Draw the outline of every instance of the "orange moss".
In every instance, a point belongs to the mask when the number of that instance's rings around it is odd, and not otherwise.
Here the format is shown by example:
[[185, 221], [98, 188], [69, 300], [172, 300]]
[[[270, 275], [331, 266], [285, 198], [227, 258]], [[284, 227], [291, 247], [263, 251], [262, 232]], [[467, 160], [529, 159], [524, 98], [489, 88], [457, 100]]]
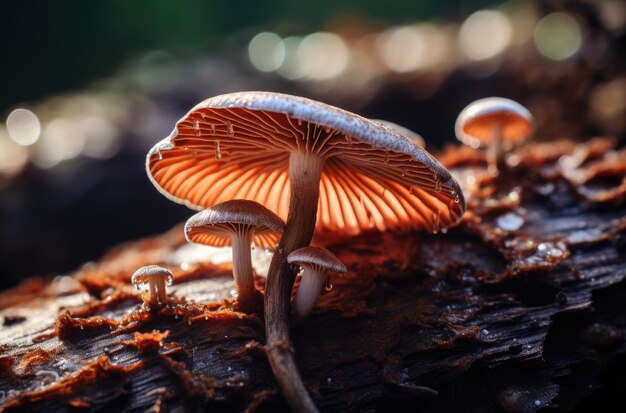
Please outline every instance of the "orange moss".
[[114, 328], [121, 324], [117, 321], [108, 319], [102, 316], [96, 316], [85, 318], [73, 318], [70, 313], [66, 311], [60, 314], [57, 318], [54, 325], [55, 331], [60, 340], [66, 340], [70, 341], [74, 339], [80, 339], [84, 334], [106, 328]]
[[153, 330], [153, 331], [149, 333], [145, 333], [135, 332], [133, 340], [124, 341], [120, 341], [119, 343], [125, 345], [134, 347], [142, 351], [156, 351], [163, 345], [164, 339], [168, 337], [171, 332], [168, 330], [161, 332], [157, 330]]
[[18, 369], [21, 374], [28, 374], [32, 372], [32, 368], [37, 365], [42, 365], [48, 363], [55, 355], [59, 353], [59, 349], [49, 350], [38, 348], [23, 356], [20, 360], [18, 365]]
[[[102, 356], [93, 360], [83, 367], [74, 375], [64, 377], [60, 380], [40, 390], [20, 393], [15, 397], [5, 402], [3, 408], [7, 409], [21, 406], [41, 401], [53, 396], [70, 396], [76, 394], [82, 389], [108, 378], [121, 378], [138, 370], [145, 365], [141, 361], [128, 366], [117, 366], [111, 365], [108, 356]], [[76, 403], [86, 403], [86, 401], [81, 401], [80, 398], [76, 398]]]

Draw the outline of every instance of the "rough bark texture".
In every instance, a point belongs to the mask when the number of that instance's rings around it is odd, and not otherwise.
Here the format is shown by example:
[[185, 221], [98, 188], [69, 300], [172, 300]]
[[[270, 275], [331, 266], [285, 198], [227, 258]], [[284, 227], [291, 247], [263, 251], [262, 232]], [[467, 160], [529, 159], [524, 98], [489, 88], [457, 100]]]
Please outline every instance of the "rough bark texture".
[[[533, 145], [510, 159], [515, 166], [494, 180], [486, 175], [484, 157], [469, 150], [450, 149], [440, 156], [467, 189], [469, 210], [462, 224], [442, 235], [370, 233], [351, 239], [317, 238], [314, 242], [333, 251], [349, 268], [349, 275], [333, 279], [334, 289], [324, 294], [311, 317], [292, 332], [295, 351], [305, 382], [322, 411], [414, 411], [417, 405], [423, 411], [519, 411], [589, 409], [593, 404], [620, 400], [626, 385], [623, 373], [626, 362], [626, 243], [625, 234], [626, 153], [611, 150], [612, 140], [596, 140], [577, 146], [567, 142]], [[165, 235], [118, 247], [97, 263], [88, 264], [74, 274], [46, 282], [34, 279], [0, 295], [0, 411], [114, 410], [119, 411], [286, 411], [263, 351], [264, 331], [261, 317], [232, 311], [230, 268], [177, 261], [185, 242], [180, 226]], [[170, 305], [155, 313], [141, 309], [141, 295], [130, 287], [130, 276], [137, 267], [148, 264], [162, 264], [176, 272]]]

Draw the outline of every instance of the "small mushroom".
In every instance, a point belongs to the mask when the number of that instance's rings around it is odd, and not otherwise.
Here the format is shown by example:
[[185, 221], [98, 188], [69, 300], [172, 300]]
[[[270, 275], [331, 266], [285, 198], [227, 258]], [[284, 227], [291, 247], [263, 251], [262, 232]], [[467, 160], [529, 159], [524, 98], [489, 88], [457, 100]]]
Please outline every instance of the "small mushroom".
[[531, 137], [535, 130], [535, 120], [531, 113], [522, 105], [512, 100], [499, 97], [491, 97], [475, 101], [463, 109], [456, 120], [455, 129], [457, 138], [465, 144], [475, 148], [482, 146], [489, 146], [488, 160], [490, 172], [496, 176], [504, 165], [504, 150], [521, 143]]
[[233, 271], [235, 286], [238, 293], [238, 303], [241, 309], [253, 310], [260, 296], [255, 287], [251, 261], [251, 245], [254, 239], [256, 244], [266, 248], [274, 248], [278, 240], [278, 234], [284, 230], [284, 222], [275, 214], [256, 202], [247, 200], [233, 200], [217, 204], [192, 216], [185, 225], [185, 234], [188, 241], [194, 243], [217, 247], [232, 245]]
[[388, 127], [397, 131], [397, 132], [413, 141], [416, 145], [422, 148], [425, 148], [425, 142], [422, 136], [416, 132], [412, 130], [393, 122], [385, 120], [379, 119], [372, 119], [372, 121], [376, 121]]
[[152, 309], [156, 309], [161, 307], [167, 303], [167, 286], [171, 285], [174, 277], [172, 272], [167, 269], [157, 265], [150, 265], [139, 268], [132, 276], [131, 281], [134, 286], [139, 289], [141, 284], [149, 283], [149, 293], [142, 296], [145, 305]]
[[287, 261], [291, 264], [298, 264], [302, 269], [302, 277], [295, 298], [292, 303], [293, 318], [296, 323], [306, 318], [311, 312], [320, 294], [322, 287], [328, 276], [327, 273], [330, 271], [341, 273], [347, 273], [345, 265], [338, 260], [336, 256], [324, 248], [308, 246], [294, 251], [288, 256]]

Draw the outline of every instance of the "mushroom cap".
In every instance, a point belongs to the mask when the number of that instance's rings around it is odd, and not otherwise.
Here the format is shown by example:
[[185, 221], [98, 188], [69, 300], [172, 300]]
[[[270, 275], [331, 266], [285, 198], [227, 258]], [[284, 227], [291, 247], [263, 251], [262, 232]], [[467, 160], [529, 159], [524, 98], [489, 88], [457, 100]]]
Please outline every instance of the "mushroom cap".
[[297, 151], [315, 153], [325, 159], [321, 176], [316, 230], [353, 234], [372, 228], [380, 230], [427, 229], [434, 232], [457, 223], [465, 209], [465, 202], [458, 184], [446, 169], [427, 152], [391, 128], [338, 108], [305, 98], [270, 92], [240, 92], [210, 98], [200, 103], [178, 122], [171, 135], [155, 145], [147, 155], [146, 169], [151, 180], [160, 192], [170, 199], [194, 209], [201, 209], [229, 199], [247, 199], [259, 202], [286, 220], [288, 212], [290, 192], [288, 169], [290, 152]]
[[455, 128], [457, 138], [465, 144], [475, 148], [489, 143], [493, 135], [493, 127], [499, 124], [502, 129], [503, 145], [508, 145], [521, 143], [533, 135], [535, 128], [535, 121], [533, 115], [522, 105], [512, 100], [499, 97], [491, 97], [477, 100], [463, 109], [457, 118]]
[[271, 211], [254, 201], [237, 199], [217, 204], [192, 216], [185, 224], [185, 236], [189, 242], [218, 247], [232, 245], [231, 238], [233, 232], [240, 231], [245, 225], [253, 230], [255, 244], [267, 248], [273, 248], [277, 243], [279, 233], [283, 232], [285, 224], [282, 219]]
[[131, 277], [131, 281], [133, 285], [141, 284], [149, 282], [150, 278], [158, 276], [166, 277], [168, 284], [171, 284], [174, 276], [172, 272], [165, 268], [157, 265], [150, 265], [139, 268], [135, 272]]
[[321, 268], [327, 271], [331, 271], [339, 273], [347, 273], [347, 268], [332, 252], [320, 247], [308, 246], [296, 250], [289, 254], [286, 260], [290, 263], [305, 266], [313, 266]]
[[397, 132], [414, 141], [415, 144], [422, 148], [425, 148], [425, 142], [422, 136], [416, 132], [410, 129], [396, 123], [389, 121], [381, 119], [370, 119], [383, 124], [384, 125], [396, 130]]

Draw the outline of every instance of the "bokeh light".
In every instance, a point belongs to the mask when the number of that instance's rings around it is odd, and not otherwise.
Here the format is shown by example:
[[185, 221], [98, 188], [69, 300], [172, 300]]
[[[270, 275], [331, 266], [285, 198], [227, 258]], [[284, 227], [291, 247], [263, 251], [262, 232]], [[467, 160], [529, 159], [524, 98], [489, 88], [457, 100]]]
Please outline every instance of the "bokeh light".
[[378, 45], [382, 61], [390, 70], [401, 73], [416, 70], [424, 63], [425, 47], [424, 39], [417, 27], [409, 26], [402, 27], [395, 27], [388, 30], [381, 35]]
[[550, 59], [559, 61], [571, 57], [579, 51], [582, 43], [582, 36], [581, 29], [577, 21], [569, 14], [558, 12], [554, 12], [542, 18], [537, 25], [534, 34], [535, 43], [537, 48], [542, 55]]
[[324, 80], [339, 76], [347, 68], [350, 57], [349, 50], [344, 40], [336, 34], [325, 32], [318, 32], [306, 36], [298, 46], [296, 53], [298, 64], [304, 76], [313, 80]]
[[28, 160], [28, 150], [23, 146], [18, 144], [10, 138], [6, 128], [4, 125], [0, 124], [0, 177], [10, 177], [18, 174], [25, 166]]
[[52, 121], [45, 129], [41, 139], [37, 146], [34, 160], [37, 165], [43, 168], [50, 168], [63, 161], [74, 158], [80, 154], [84, 147], [85, 142], [84, 137], [73, 120], [60, 118]]
[[459, 34], [459, 40], [460, 46], [464, 54], [469, 58], [473, 60], [483, 60], [492, 58], [502, 53], [511, 42], [512, 34], [512, 29], [511, 24], [506, 16], [501, 12], [494, 10], [481, 10], [474, 13], [467, 18], [462, 25]]
[[13, 141], [23, 146], [29, 146], [35, 143], [39, 139], [41, 132], [41, 124], [36, 114], [27, 109], [19, 108], [12, 111], [9, 115], [6, 121], [6, 127], [9, 135]]
[[283, 39], [282, 43], [284, 48], [285, 54], [283, 61], [279, 68], [277, 69], [278, 73], [287, 79], [292, 80], [296, 80], [305, 76], [301, 65], [297, 55], [297, 51], [302, 41], [302, 37], [296, 36], [291, 36]]
[[253, 66], [257, 69], [264, 72], [269, 72], [276, 71], [283, 63], [285, 56], [285, 45], [282, 40], [277, 34], [269, 32], [262, 32], [253, 37], [248, 46], [248, 53], [249, 59]]

